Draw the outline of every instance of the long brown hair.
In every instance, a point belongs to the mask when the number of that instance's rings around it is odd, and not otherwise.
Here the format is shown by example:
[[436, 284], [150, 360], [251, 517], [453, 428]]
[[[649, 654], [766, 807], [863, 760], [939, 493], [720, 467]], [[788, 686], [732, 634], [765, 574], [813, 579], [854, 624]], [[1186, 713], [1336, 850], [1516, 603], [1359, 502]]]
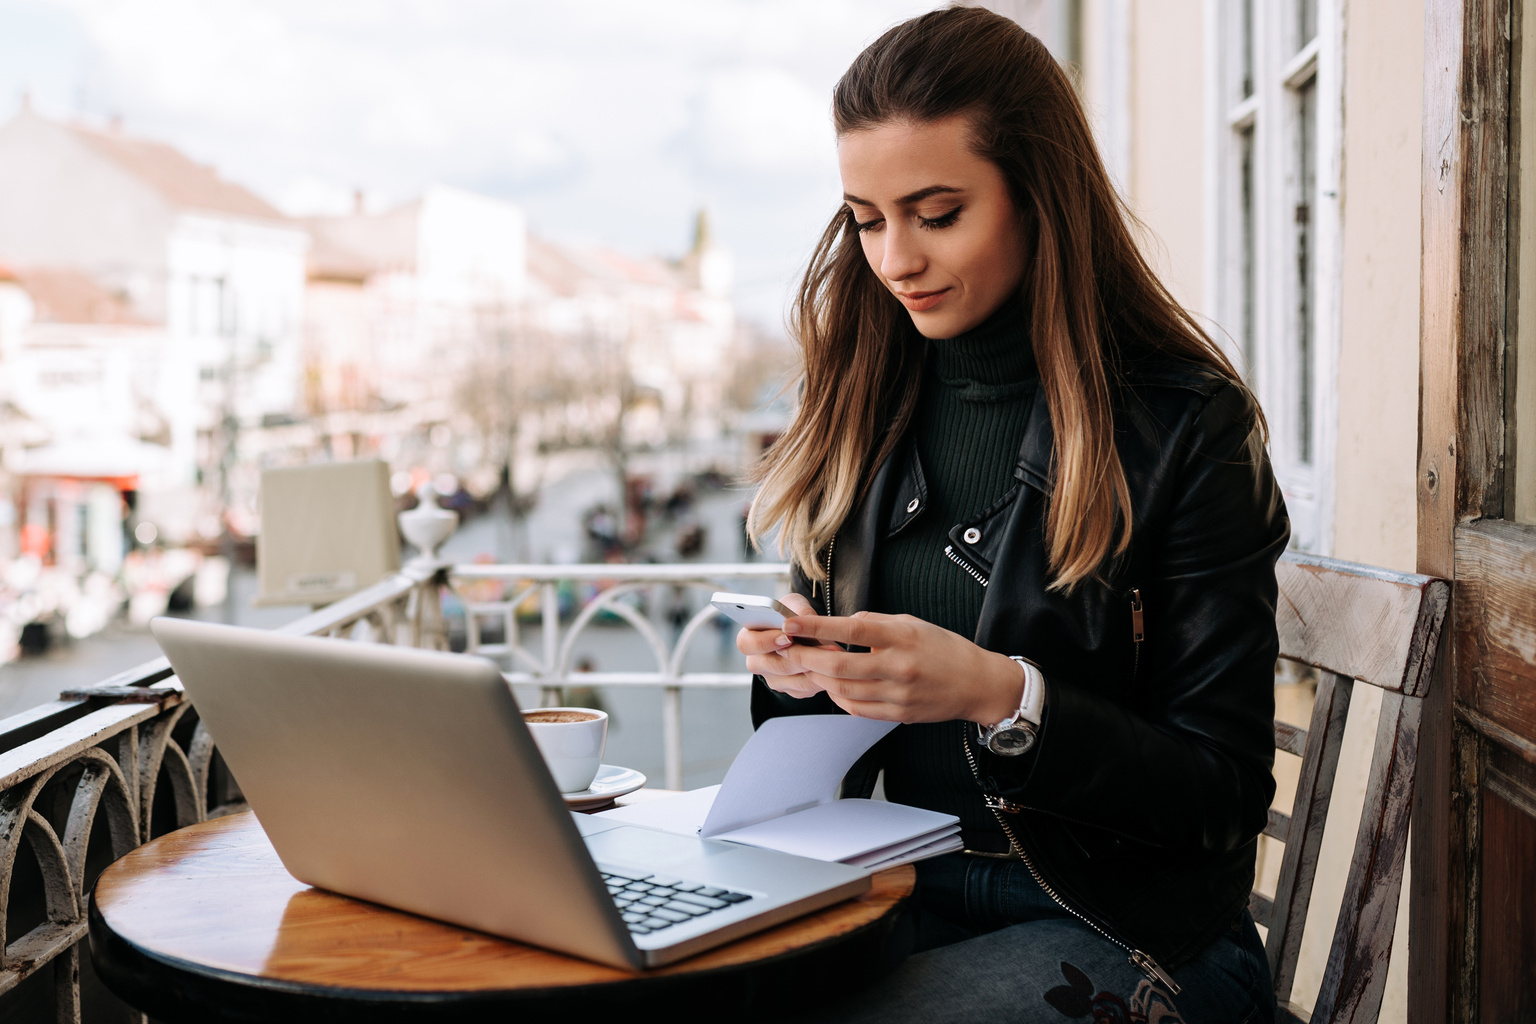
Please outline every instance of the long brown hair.
[[[1052, 589], [1070, 590], [1130, 545], [1130, 492], [1113, 440], [1113, 404], [1123, 361], [1140, 348], [1196, 362], [1241, 386], [1241, 379], [1225, 356], [1154, 275], [1131, 235], [1132, 219], [1110, 183], [1071, 83], [1041, 41], [1001, 15], [975, 7], [947, 7], [894, 26], [860, 54], [834, 89], [833, 116], [838, 136], [902, 120], [929, 122], [955, 115], [969, 116], [973, 148], [1003, 171], [1030, 248], [1020, 294], [1054, 434], [1053, 477], [1045, 525]], [[851, 210], [842, 205], [824, 230], [798, 291], [791, 318], [804, 361], [803, 391], [795, 418], [756, 471], [760, 486], [748, 520], [754, 539], [780, 525], [782, 544], [811, 579], [823, 578], [818, 557], [906, 430], [917, 403], [924, 347], [910, 318], [866, 263]]]

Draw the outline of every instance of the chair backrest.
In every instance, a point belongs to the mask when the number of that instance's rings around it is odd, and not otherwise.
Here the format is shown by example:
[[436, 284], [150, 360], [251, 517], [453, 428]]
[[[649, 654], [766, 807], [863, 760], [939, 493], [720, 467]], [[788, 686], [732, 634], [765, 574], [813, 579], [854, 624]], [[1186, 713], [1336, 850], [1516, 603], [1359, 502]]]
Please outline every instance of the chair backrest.
[[1319, 995], [1309, 1020], [1315, 1024], [1376, 1022], [1384, 989], [1404, 871], [1423, 698], [1429, 684], [1449, 596], [1449, 585], [1443, 580], [1288, 552], [1278, 565], [1280, 656], [1318, 669], [1318, 684], [1309, 728], [1275, 721], [1275, 745], [1303, 759], [1291, 816], [1272, 810], [1264, 833], [1286, 844], [1274, 897], [1253, 893], [1249, 907], [1256, 921], [1268, 927], [1267, 952], [1283, 1020], [1308, 1021], [1308, 1015], [1289, 1004], [1352, 692], [1357, 681], [1384, 691], [1365, 798], [1342, 901]]

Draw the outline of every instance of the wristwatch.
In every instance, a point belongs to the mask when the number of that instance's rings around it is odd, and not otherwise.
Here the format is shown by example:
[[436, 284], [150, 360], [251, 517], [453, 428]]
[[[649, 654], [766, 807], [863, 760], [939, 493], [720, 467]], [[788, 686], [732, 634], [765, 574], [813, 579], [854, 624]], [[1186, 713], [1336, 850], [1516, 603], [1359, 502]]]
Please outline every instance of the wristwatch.
[[1010, 717], [989, 727], [977, 724], [978, 742], [994, 754], [1002, 756], [1019, 756], [1030, 750], [1036, 741], [1044, 704], [1044, 678], [1038, 667], [1020, 656], [1009, 656], [1024, 670], [1025, 684], [1019, 709]]

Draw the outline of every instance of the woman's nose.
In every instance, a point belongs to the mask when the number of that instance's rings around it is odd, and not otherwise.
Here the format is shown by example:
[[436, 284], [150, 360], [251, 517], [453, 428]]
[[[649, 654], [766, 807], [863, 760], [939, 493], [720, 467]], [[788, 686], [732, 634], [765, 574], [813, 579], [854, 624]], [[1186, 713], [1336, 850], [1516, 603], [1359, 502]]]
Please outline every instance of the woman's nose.
[[899, 281], [921, 272], [927, 264], [915, 233], [908, 229], [887, 227], [884, 240], [885, 244], [880, 270], [883, 277], [890, 281]]

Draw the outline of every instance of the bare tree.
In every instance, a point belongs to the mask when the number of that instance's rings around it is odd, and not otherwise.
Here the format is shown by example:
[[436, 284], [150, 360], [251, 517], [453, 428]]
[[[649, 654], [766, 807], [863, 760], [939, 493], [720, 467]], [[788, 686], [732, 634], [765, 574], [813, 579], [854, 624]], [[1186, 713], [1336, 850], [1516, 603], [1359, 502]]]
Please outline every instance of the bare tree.
[[478, 439], [482, 465], [495, 471], [500, 481], [498, 488], [516, 529], [530, 510], [540, 482], [537, 474], [531, 487], [519, 488], [519, 458], [524, 424], [539, 408], [546, 376], [539, 356], [544, 347], [516, 308], [503, 302], [477, 308], [467, 350], [455, 369], [453, 398], [458, 417], [470, 424]]

